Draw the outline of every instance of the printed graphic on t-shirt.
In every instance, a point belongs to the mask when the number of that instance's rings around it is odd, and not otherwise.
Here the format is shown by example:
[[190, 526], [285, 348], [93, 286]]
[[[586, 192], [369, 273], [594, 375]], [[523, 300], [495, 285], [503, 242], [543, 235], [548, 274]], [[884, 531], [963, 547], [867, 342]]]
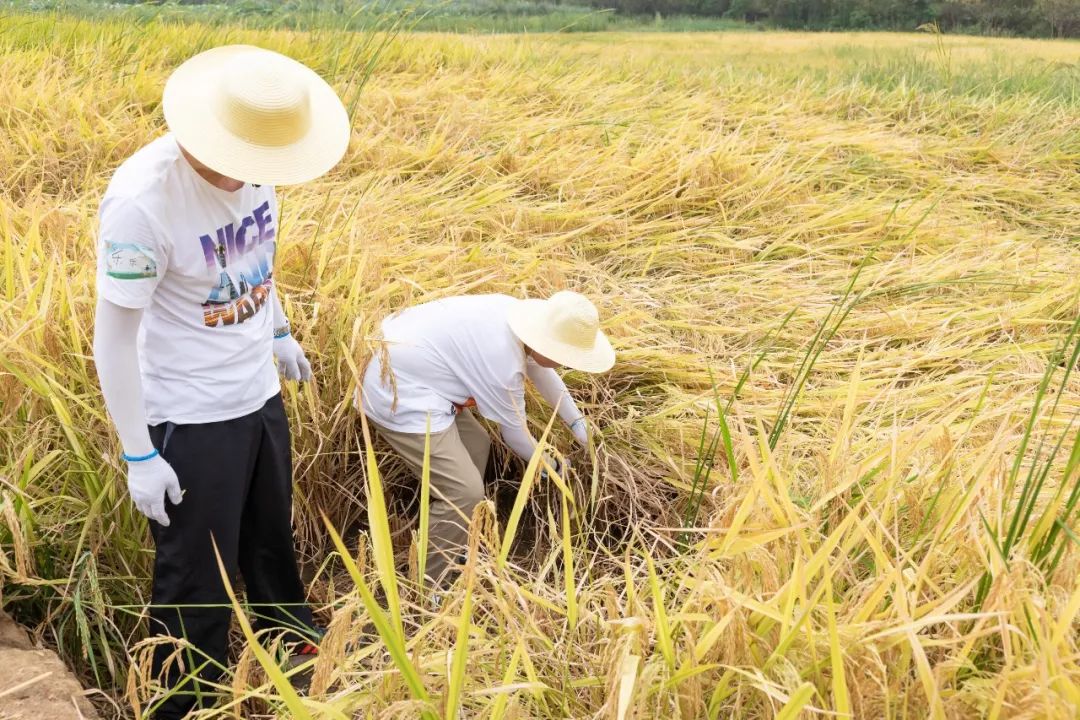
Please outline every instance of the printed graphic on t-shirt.
[[129, 280], [152, 278], [157, 276], [157, 266], [150, 250], [143, 246], [133, 243], [117, 243], [106, 241], [105, 257], [106, 263], [106, 274], [110, 277], [118, 279]]
[[258, 313], [267, 302], [272, 285], [272, 272], [275, 231], [269, 209], [269, 202], [265, 202], [237, 224], [231, 223], [215, 230], [214, 234], [200, 236], [207, 267], [218, 274], [219, 283], [211, 292], [203, 305], [204, 323], [207, 327], [220, 327], [243, 323]]

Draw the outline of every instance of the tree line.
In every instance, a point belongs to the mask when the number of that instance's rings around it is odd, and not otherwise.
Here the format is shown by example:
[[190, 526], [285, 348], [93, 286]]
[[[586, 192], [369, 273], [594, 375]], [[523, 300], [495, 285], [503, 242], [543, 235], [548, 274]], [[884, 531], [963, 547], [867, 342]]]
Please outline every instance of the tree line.
[[789, 29], [825, 30], [868, 29], [912, 30], [934, 22], [941, 30], [949, 32], [974, 32], [993, 35], [1080, 37], [1080, 0], [726, 0], [590, 0], [593, 5], [632, 15], [690, 15], [729, 18], [742, 21], [763, 23]]

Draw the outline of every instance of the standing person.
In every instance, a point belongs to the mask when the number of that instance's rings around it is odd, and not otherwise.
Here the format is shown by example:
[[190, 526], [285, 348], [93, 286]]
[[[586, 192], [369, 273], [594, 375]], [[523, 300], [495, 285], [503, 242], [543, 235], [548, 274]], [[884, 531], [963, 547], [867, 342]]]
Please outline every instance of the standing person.
[[[451, 297], [412, 307], [382, 321], [385, 353], [376, 353], [364, 374], [361, 399], [363, 412], [419, 479], [422, 468], [426, 436], [430, 420], [431, 543], [426, 562], [427, 576], [446, 585], [465, 549], [472, 509], [483, 499], [483, 476], [490, 449], [490, 437], [469, 408], [499, 425], [503, 441], [520, 457], [528, 462], [538, 445], [526, 424], [524, 382], [527, 376], [583, 446], [588, 442], [587, 421], [554, 369], [563, 366], [591, 373], [605, 372], [615, 364], [614, 349], [600, 328], [597, 309], [586, 297], [564, 290], [545, 300], [521, 300], [499, 294]], [[553, 458], [543, 459], [557, 473], [562, 469]]]
[[291, 522], [292, 473], [289, 429], [273, 359], [288, 380], [310, 380], [311, 366], [291, 332], [273, 281], [273, 265], [279, 221], [273, 185], [300, 183], [321, 176], [343, 157], [351, 133], [347, 113], [332, 88], [310, 69], [282, 55], [250, 46], [225, 46], [188, 59], [168, 78], [162, 104], [169, 132], [142, 148], [116, 169], [101, 204], [94, 351], [102, 392], [123, 448], [129, 492], [137, 508], [148, 517], [155, 548], [150, 631], [186, 640], [194, 649], [181, 652], [187, 677], [169, 657], [175, 649], [171, 643], [159, 645], [154, 654], [154, 676], [164, 675], [170, 693], [153, 714], [162, 720], [184, 717], [197, 704], [206, 706], [211, 683], [226, 663], [230, 609], [214, 552], [215, 543], [231, 580], [240, 570], [260, 628], [291, 628], [298, 643], [318, 636], [295, 559]]

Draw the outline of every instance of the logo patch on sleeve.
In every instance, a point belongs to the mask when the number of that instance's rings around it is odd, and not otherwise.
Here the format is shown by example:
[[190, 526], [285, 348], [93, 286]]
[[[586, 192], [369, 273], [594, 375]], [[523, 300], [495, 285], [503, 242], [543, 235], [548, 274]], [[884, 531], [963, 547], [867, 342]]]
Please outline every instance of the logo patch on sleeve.
[[158, 273], [156, 262], [150, 249], [134, 243], [116, 243], [106, 241], [105, 253], [106, 273], [108, 277], [125, 280], [143, 279], [156, 277]]

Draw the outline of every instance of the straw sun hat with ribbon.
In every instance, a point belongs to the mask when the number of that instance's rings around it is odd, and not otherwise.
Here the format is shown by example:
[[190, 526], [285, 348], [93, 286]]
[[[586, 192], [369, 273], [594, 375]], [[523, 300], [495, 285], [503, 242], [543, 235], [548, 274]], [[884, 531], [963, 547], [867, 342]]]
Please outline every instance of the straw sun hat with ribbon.
[[509, 327], [519, 339], [529, 347], [547, 358], [567, 367], [586, 372], [597, 373], [608, 371], [615, 363], [615, 353], [608, 339], [600, 329], [598, 312], [592, 302], [582, 295], [571, 291], [559, 291], [546, 300], [523, 300], [513, 307], [508, 316]]
[[279, 53], [247, 45], [232, 45], [212, 49], [192, 57], [175, 70], [167, 82], [162, 101], [166, 123], [180, 145], [212, 170], [234, 179], [255, 184], [282, 185], [301, 183], [323, 175], [342, 158], [349, 142], [350, 125], [346, 110], [332, 88], [310, 68]]

